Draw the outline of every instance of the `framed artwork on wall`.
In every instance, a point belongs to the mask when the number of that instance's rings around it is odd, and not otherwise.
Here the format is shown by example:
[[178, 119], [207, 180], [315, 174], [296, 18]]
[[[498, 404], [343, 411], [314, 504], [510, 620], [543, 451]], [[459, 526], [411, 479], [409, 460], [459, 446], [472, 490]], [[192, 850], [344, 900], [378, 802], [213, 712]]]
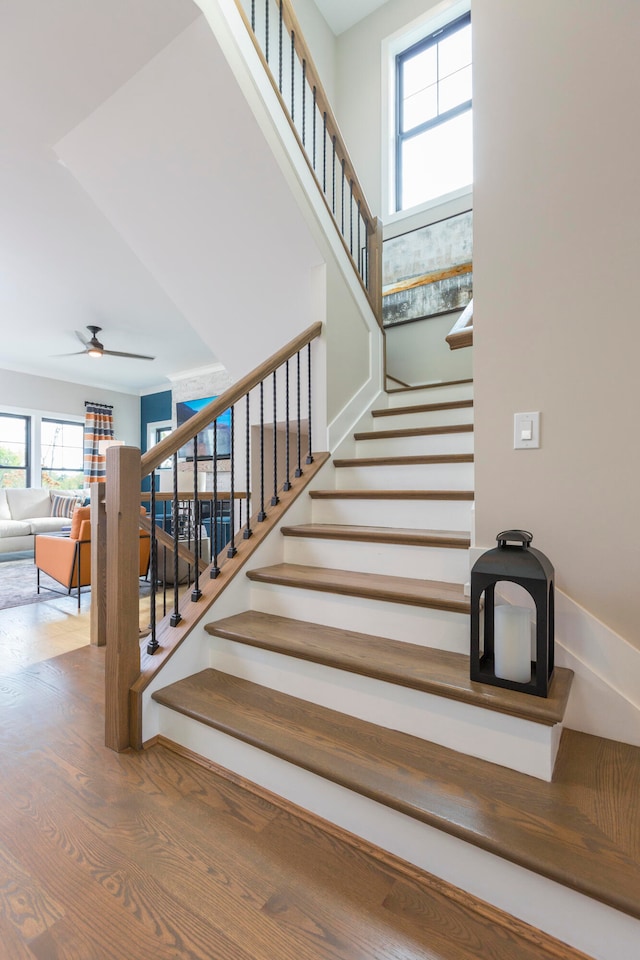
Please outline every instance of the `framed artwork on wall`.
[[[228, 409], [215, 421], [216, 441], [216, 454], [218, 460], [230, 459], [231, 431], [231, 413]], [[176, 423], [179, 428], [193, 416], [217, 398], [213, 396], [194, 400], [176, 402]], [[214, 424], [197, 433], [197, 460], [211, 460], [214, 454]], [[191, 442], [182, 447], [178, 452], [178, 457], [193, 462], [194, 454], [193, 443]]]

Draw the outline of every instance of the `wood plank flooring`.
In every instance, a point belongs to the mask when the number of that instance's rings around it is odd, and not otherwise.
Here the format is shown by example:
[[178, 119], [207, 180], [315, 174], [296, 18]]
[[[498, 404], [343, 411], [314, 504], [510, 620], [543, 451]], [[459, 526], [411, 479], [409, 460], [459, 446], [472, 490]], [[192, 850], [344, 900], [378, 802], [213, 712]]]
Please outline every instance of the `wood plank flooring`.
[[338, 831], [323, 831], [318, 821], [257, 794], [158, 745], [142, 753], [116, 754], [103, 747], [104, 650], [86, 645], [68, 653], [15, 670], [0, 670], [0, 955], [3, 960], [257, 960], [519, 960], [577, 960], [582, 955], [433, 878], [423, 878], [411, 867], [371, 856], [359, 842]]

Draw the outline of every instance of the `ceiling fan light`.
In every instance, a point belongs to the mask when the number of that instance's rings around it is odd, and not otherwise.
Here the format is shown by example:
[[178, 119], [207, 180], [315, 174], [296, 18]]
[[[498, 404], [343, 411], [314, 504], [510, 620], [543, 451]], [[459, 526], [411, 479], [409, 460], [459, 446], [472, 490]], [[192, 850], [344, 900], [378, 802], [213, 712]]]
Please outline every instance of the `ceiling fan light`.
[[102, 357], [103, 351], [96, 347], [91, 347], [87, 352], [90, 357], [97, 358]]

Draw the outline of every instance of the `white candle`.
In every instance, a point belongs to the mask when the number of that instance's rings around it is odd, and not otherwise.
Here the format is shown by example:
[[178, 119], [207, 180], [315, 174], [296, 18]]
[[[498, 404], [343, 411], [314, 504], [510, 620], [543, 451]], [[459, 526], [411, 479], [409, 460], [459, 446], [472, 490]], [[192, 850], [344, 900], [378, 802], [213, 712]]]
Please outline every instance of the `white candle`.
[[496, 677], [520, 683], [527, 683], [531, 681], [531, 651], [530, 610], [525, 607], [505, 605], [495, 607], [494, 616], [494, 671]]

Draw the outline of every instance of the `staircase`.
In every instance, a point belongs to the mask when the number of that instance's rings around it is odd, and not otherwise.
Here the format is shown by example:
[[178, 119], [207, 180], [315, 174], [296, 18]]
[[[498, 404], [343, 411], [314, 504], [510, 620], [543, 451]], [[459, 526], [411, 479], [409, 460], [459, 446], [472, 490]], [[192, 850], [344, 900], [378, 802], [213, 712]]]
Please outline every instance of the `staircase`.
[[[249, 569], [250, 608], [207, 624], [211, 666], [155, 692], [161, 738], [223, 767], [414, 864], [579, 947], [600, 942], [604, 958], [615, 930], [617, 960], [640, 931], [640, 872], [588, 804], [576, 812], [578, 801], [564, 783], [577, 756], [603, 770], [606, 742], [566, 730], [558, 753], [572, 673], [558, 668], [546, 700], [469, 681], [469, 603], [465, 594], [473, 499], [473, 383], [464, 381], [388, 392], [388, 406], [372, 410], [371, 429], [354, 434], [355, 456], [333, 460], [334, 486], [310, 490], [310, 521], [282, 527], [283, 561]], [[539, 956], [578, 957], [572, 949], [539, 942]]]

